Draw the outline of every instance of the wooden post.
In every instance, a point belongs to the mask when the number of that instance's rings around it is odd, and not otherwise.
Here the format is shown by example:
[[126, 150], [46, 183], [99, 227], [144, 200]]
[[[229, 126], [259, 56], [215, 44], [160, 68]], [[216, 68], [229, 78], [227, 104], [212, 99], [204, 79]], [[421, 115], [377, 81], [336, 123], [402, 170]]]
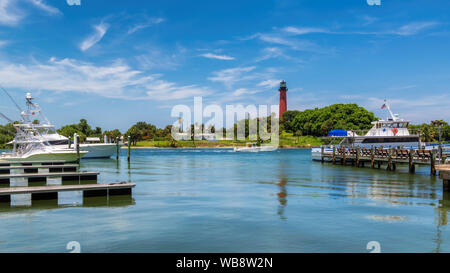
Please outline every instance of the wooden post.
[[119, 137], [116, 137], [116, 160], [119, 160]]
[[346, 165], [346, 150], [344, 146], [344, 149], [341, 151], [343, 152], [342, 165]]
[[371, 167], [372, 169], [375, 168], [375, 149], [372, 145], [371, 152]]
[[131, 136], [128, 136], [128, 162], [130, 162], [131, 156]]
[[356, 167], [359, 168], [359, 156], [361, 152], [361, 148], [359, 147], [357, 147], [356, 150]]
[[414, 157], [415, 151], [412, 149], [410, 149], [409, 154], [409, 173], [413, 173], [415, 172]]
[[334, 165], [336, 162], [336, 149], [334, 145], [333, 144], [333, 148], [332, 161]]
[[390, 148], [388, 151], [388, 163], [387, 170], [390, 171], [392, 170], [392, 151]]
[[450, 187], [449, 183], [450, 185], [450, 180], [448, 180], [444, 179], [443, 182], [443, 190], [444, 192], [448, 192], [450, 191]]
[[322, 144], [321, 149], [321, 162], [324, 163], [324, 147]]
[[80, 151], [79, 138], [78, 134], [75, 133], [74, 137], [75, 147], [77, 155], [77, 163], [80, 164]]
[[435, 165], [436, 155], [436, 150], [432, 150], [431, 153], [430, 161], [431, 165], [431, 176], [436, 176], [436, 169]]

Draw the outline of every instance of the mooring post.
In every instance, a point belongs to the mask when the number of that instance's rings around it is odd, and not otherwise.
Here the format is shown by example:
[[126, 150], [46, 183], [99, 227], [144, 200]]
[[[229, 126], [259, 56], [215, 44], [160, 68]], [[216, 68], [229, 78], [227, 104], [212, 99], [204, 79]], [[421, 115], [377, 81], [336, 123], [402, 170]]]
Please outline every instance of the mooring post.
[[390, 148], [388, 151], [388, 163], [387, 170], [390, 171], [392, 170], [392, 151]]
[[435, 164], [436, 158], [436, 150], [432, 150], [431, 153], [430, 161], [431, 165], [431, 176], [436, 176], [436, 168]]
[[342, 165], [346, 165], [346, 148], [344, 147], [342, 151], [343, 152]]
[[131, 154], [131, 136], [128, 136], [128, 162], [130, 162]]
[[371, 152], [371, 167], [372, 169], [375, 168], [375, 149], [372, 145]]
[[119, 137], [116, 137], [116, 160], [119, 160]]
[[336, 162], [336, 149], [334, 145], [333, 144], [333, 148], [332, 161], [334, 165]]
[[80, 164], [80, 151], [79, 138], [78, 134], [75, 133], [74, 136], [75, 147], [77, 155], [77, 163]]
[[411, 148], [409, 152], [409, 171], [410, 173], [414, 173], [415, 172], [415, 168], [414, 159], [415, 151]]
[[356, 150], [356, 167], [358, 167], [359, 169], [360, 165], [360, 147], [357, 147]]
[[324, 152], [324, 147], [322, 144], [321, 149], [321, 162], [324, 163], [324, 155], [325, 157]]

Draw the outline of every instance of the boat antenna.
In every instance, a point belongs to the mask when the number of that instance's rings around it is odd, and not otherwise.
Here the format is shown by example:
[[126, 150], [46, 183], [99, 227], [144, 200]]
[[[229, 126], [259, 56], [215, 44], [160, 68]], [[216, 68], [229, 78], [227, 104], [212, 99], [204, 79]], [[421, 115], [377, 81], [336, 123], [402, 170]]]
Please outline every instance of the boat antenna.
[[384, 100], [387, 109], [388, 109], [389, 112], [391, 116], [393, 121], [397, 121], [398, 119], [393, 113], [391, 110], [390, 106], [385, 98], [385, 102]]
[[19, 111], [19, 113], [22, 113], [23, 111], [15, 101], [5, 88], [3, 88], [3, 87], [0, 83], [0, 90], [1, 88], [4, 92], [10, 99], [15, 105], [16, 107]]

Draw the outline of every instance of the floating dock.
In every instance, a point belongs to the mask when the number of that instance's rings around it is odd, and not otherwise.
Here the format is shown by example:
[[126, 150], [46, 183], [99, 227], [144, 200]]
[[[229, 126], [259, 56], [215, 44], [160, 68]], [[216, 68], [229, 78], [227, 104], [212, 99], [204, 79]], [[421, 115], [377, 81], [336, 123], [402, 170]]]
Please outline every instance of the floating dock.
[[[16, 198], [15, 196], [27, 195], [31, 195], [31, 201], [48, 200], [58, 200], [58, 193], [63, 192], [83, 192], [83, 198], [90, 197], [94, 197], [128, 195], [132, 195], [132, 189], [137, 185], [124, 182], [113, 184], [81, 184], [82, 180], [96, 181], [100, 172], [86, 171], [78, 171], [79, 164], [67, 163], [63, 161], [48, 161], [46, 162], [0, 162], [0, 185], [4, 187], [0, 189], [0, 203], [12, 203], [12, 200]], [[63, 185], [63, 181], [78, 181], [77, 185]], [[39, 185], [29, 186], [34, 182], [45, 182], [45, 185]]]
[[24, 194], [31, 194], [33, 200], [47, 200], [58, 199], [58, 192], [77, 191], [83, 191], [83, 197], [113, 196], [116, 195], [132, 195], [132, 190], [136, 185], [132, 183], [119, 183], [117, 184], [103, 184], [81, 185], [59, 186], [28, 187], [4, 188], [0, 190], [0, 202], [11, 202], [11, 195]]

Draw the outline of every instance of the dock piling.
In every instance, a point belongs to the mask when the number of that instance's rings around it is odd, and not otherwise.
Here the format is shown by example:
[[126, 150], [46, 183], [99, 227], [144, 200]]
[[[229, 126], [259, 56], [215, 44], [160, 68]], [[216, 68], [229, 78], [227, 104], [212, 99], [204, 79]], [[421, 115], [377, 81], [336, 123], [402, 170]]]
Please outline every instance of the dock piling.
[[131, 158], [131, 136], [128, 136], [128, 162], [130, 162]]
[[80, 151], [79, 138], [78, 134], [75, 133], [74, 136], [75, 147], [77, 155], [77, 163], [80, 164]]
[[324, 163], [325, 159], [325, 157], [324, 152], [325, 154], [324, 150], [324, 146], [322, 146], [321, 149], [321, 162]]
[[431, 167], [430, 172], [431, 172], [431, 176], [436, 176], [436, 167], [435, 163], [436, 159], [436, 150], [432, 150], [431, 152], [430, 161], [431, 161], [430, 163]]
[[375, 167], [375, 149], [372, 145], [371, 152], [371, 168], [374, 169]]
[[119, 137], [116, 137], [116, 160], [119, 160]]
[[333, 144], [333, 149], [332, 160], [333, 164], [336, 164], [336, 148]]
[[412, 149], [411, 148], [408, 155], [409, 163], [409, 171], [410, 173], [414, 173], [415, 171], [415, 165], [413, 159], [414, 159], [415, 151]]

